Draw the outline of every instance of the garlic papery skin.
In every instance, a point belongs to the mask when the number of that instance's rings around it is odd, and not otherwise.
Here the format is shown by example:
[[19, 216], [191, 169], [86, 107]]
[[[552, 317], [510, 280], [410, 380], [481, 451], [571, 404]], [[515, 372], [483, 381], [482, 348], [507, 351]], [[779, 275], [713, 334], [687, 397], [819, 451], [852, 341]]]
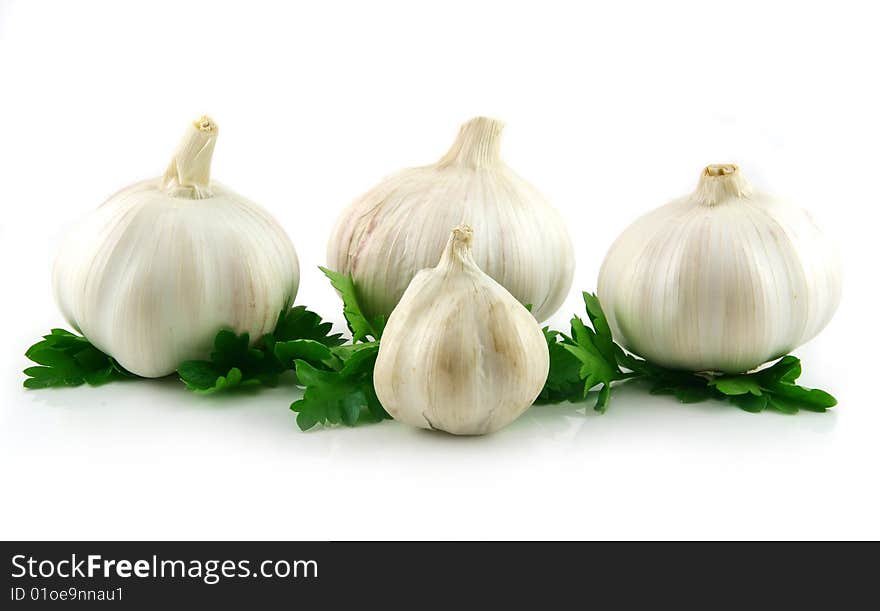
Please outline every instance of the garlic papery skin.
[[454, 229], [437, 267], [420, 271], [409, 286], [388, 321], [382, 336], [374, 371], [374, 387], [380, 402], [394, 419], [417, 427], [440, 430], [459, 435], [474, 435], [494, 432], [518, 418], [537, 398], [548, 376], [549, 358], [547, 342], [534, 317], [506, 289], [480, 270], [471, 251], [472, 228], [464, 225]]
[[293, 245], [283, 229], [264, 209], [210, 179], [210, 162], [217, 134], [217, 124], [205, 117], [190, 125], [164, 176], [135, 184], [118, 192], [66, 234], [54, 264], [53, 283], [57, 303], [67, 320], [99, 349], [114, 357], [124, 368], [143, 377], [159, 377], [172, 373], [183, 360], [207, 358], [216, 332], [222, 328], [249, 333], [253, 342], [272, 330], [283, 307], [295, 298], [299, 280], [298, 260]]
[[612, 245], [599, 272], [598, 295], [616, 338], [631, 351], [659, 365], [682, 370], [736, 373], [751, 370], [800, 346], [821, 331], [832, 318], [841, 296], [841, 263], [836, 249], [806, 212], [753, 188], [735, 164], [710, 165], [702, 172], [696, 192], [666, 204], [635, 221]]
[[418, 271], [436, 265], [447, 241], [449, 228], [468, 221], [475, 233], [473, 256], [480, 268], [507, 289], [520, 303], [532, 305], [532, 314], [540, 321], [545, 320], [559, 308], [570, 289], [574, 268], [573, 247], [564, 222], [558, 213], [536, 189], [513, 172], [500, 158], [500, 139], [503, 123], [480, 116], [464, 124], [450, 150], [440, 161], [430, 166], [407, 169], [387, 179], [351, 204], [341, 215], [330, 237], [327, 252], [328, 268], [351, 275], [358, 288], [361, 307], [369, 317], [389, 315]]

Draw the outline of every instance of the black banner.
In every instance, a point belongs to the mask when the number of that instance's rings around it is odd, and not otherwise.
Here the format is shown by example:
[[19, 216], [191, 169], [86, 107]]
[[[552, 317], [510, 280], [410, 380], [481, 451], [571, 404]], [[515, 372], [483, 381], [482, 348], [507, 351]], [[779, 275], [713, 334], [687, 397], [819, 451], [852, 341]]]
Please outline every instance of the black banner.
[[368, 543], [270, 542], [8, 542], [0, 544], [3, 556], [3, 609], [69, 607], [131, 609], [184, 605], [236, 607], [282, 602], [288, 606], [307, 605], [411, 603], [412, 608], [443, 603], [554, 601], [562, 600], [613, 601], [617, 604], [674, 603], [711, 604], [712, 600], [745, 604], [775, 602], [789, 606], [794, 599], [834, 602], [842, 591], [847, 597], [875, 580], [876, 563], [854, 561], [867, 546], [822, 544], [596, 543]]

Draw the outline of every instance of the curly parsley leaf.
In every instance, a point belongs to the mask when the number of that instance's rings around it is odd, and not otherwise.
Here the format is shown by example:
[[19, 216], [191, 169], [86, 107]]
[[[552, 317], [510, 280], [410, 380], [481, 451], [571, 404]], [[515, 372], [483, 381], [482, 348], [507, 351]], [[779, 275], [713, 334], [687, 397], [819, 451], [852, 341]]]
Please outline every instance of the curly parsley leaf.
[[38, 365], [26, 368], [24, 372], [27, 377], [24, 382], [25, 387], [32, 389], [67, 386], [78, 386], [84, 383], [95, 386], [118, 380], [129, 379], [137, 376], [125, 370], [113, 359], [96, 348], [85, 338], [63, 329], [52, 329], [51, 333], [33, 345], [26, 351], [25, 356]]
[[333, 368], [317, 367], [304, 360], [295, 360], [298, 382], [305, 387], [303, 398], [293, 403], [290, 407], [297, 415], [297, 424], [303, 432], [319, 424], [325, 425], [342, 423], [351, 426], [364, 422], [376, 422], [390, 418], [376, 397], [372, 379], [373, 368], [379, 347], [378, 341], [353, 345], [341, 346], [332, 350], [337, 360]]
[[333, 271], [320, 266], [320, 269], [330, 281], [332, 286], [339, 292], [343, 302], [343, 313], [352, 334], [352, 342], [366, 342], [370, 337], [374, 341], [379, 341], [384, 327], [384, 317], [380, 316], [370, 319], [363, 313], [359, 304], [355, 284], [350, 276]]

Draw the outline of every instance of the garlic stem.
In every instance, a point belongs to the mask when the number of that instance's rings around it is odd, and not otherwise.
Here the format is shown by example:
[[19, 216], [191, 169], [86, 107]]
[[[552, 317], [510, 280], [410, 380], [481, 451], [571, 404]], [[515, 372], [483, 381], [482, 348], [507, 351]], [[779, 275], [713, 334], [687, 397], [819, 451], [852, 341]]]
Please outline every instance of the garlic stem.
[[696, 192], [696, 197], [700, 204], [708, 206], [718, 205], [730, 199], [749, 197], [752, 193], [752, 187], [750, 183], [741, 173], [738, 166], [734, 164], [710, 164], [702, 172]]
[[485, 117], [476, 117], [466, 123], [461, 127], [457, 138], [450, 149], [437, 165], [441, 167], [456, 165], [477, 169], [491, 167], [500, 161], [500, 135], [504, 126], [503, 122]]
[[161, 184], [163, 189], [173, 196], [196, 199], [206, 199], [213, 195], [210, 189], [210, 167], [218, 130], [217, 124], [207, 116], [203, 116], [189, 126], [172, 159], [163, 177]]
[[472, 255], [471, 245], [473, 236], [473, 230], [468, 224], [461, 224], [453, 229], [443, 253], [441, 257], [440, 266], [450, 271], [459, 271], [470, 266], [477, 267]]

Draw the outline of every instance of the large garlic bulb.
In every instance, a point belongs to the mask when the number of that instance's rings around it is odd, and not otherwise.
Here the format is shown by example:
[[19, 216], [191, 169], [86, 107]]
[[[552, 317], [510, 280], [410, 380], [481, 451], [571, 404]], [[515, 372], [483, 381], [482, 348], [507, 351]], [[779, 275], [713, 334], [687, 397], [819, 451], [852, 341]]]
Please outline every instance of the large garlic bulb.
[[736, 165], [711, 165], [704, 169], [695, 192], [658, 208], [635, 221], [613, 244], [600, 270], [598, 294], [616, 337], [629, 349], [655, 363], [676, 369], [733, 373], [746, 371], [787, 353], [811, 339], [828, 323], [840, 302], [841, 270], [838, 254], [807, 213], [752, 188]]
[[534, 317], [508, 291], [479, 269], [472, 255], [471, 242], [473, 231], [464, 225], [453, 230], [438, 266], [418, 272], [385, 326], [374, 370], [374, 386], [380, 402], [395, 419], [417, 427], [436, 429], [459, 435], [482, 434], [496, 431], [514, 420], [532, 404], [542, 389], [549, 370], [548, 345]]
[[369, 316], [388, 315], [398, 303], [410, 281], [419, 270], [436, 265], [447, 239], [449, 228], [466, 221], [472, 226], [476, 234], [474, 257], [480, 268], [506, 288], [520, 303], [532, 305], [532, 312], [539, 321], [545, 320], [559, 308], [570, 288], [574, 266], [573, 248], [563, 220], [538, 191], [508, 168], [500, 159], [499, 144], [503, 123], [479, 116], [464, 124], [452, 148], [438, 163], [429, 166], [407, 169], [389, 178], [351, 204], [338, 220], [328, 243], [327, 259], [330, 269], [351, 275], [358, 287], [361, 306]]
[[147, 378], [171, 374], [182, 361], [208, 356], [215, 333], [223, 327], [248, 333], [254, 341], [273, 329], [280, 311], [296, 294], [299, 278], [297, 255], [286, 233], [264, 209], [210, 179], [210, 165], [218, 126], [205, 116], [189, 127], [164, 176], [137, 183], [118, 192], [74, 228], [66, 237], [55, 261], [53, 283], [57, 303], [68, 321], [101, 350], [115, 357], [127, 370]]

